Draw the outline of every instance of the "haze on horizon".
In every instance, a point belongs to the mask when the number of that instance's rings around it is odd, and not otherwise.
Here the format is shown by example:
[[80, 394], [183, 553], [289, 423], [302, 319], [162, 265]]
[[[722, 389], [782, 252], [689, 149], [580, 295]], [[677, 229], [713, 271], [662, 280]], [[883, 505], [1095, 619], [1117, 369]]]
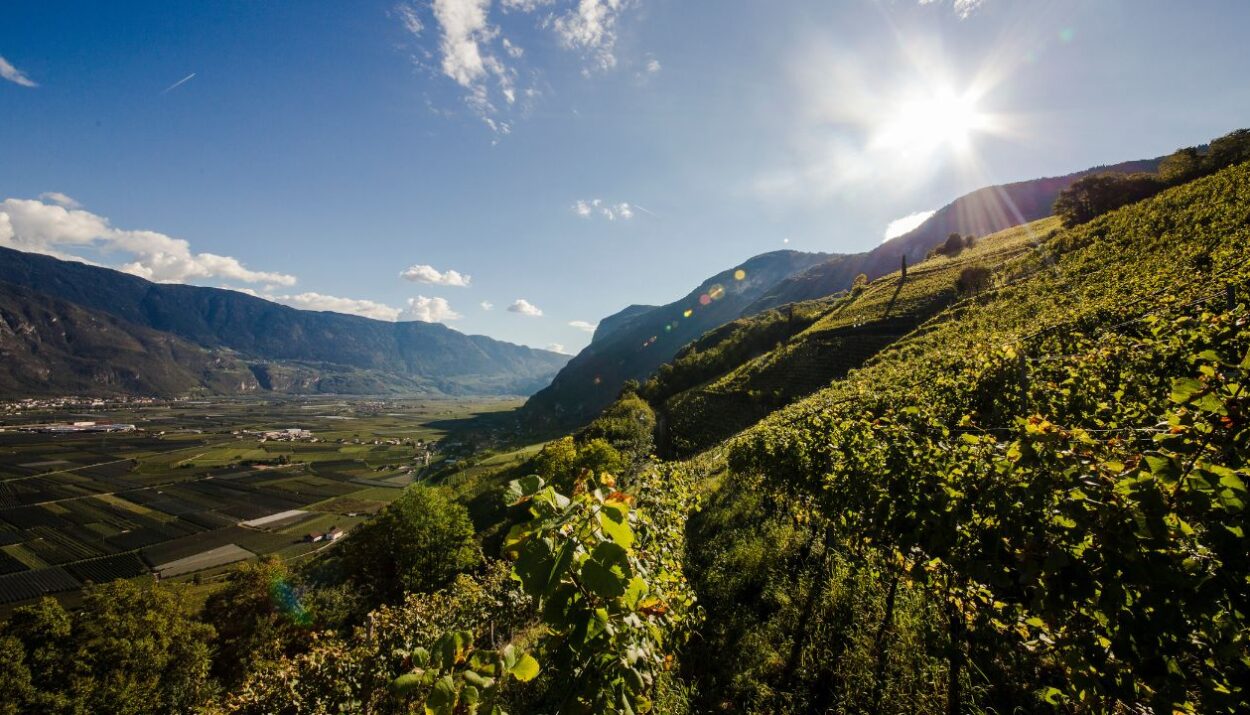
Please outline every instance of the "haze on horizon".
[[352, 313], [387, 320], [425, 320], [524, 344], [575, 352], [588, 342], [597, 320], [631, 303], [667, 303], [706, 277], [756, 254], [781, 248], [843, 253], [870, 249], [964, 192], [989, 184], [1066, 173], [1098, 164], [1158, 156], [1244, 125], [1250, 109], [1244, 28], [1250, 25], [1250, 5], [1232, 0], [1195, 4], [1131, 0], [878, 0], [700, 5], [669, 0], [387, 0], [379, 2], [224, 3], [176, 8], [163, 3], [12, 2], [0, 31], [0, 245], [96, 262], [155, 280], [230, 287], [298, 307]]

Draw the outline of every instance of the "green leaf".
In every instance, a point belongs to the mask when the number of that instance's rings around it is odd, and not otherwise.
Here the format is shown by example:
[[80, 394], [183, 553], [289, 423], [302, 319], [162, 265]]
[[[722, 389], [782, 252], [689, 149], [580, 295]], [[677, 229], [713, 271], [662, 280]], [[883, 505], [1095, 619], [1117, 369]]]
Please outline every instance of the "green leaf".
[[540, 666], [537, 660], [527, 653], [520, 656], [519, 660], [507, 670], [520, 682], [528, 682], [537, 676], [540, 670]]
[[614, 542], [623, 548], [627, 549], [631, 547], [634, 542], [634, 535], [628, 523], [623, 520], [616, 520], [604, 511], [598, 513], [598, 521], [605, 534]]
[[425, 711], [427, 715], [453, 715], [458, 696], [455, 683], [451, 676], [447, 675], [439, 679], [425, 702]]
[[505, 494], [505, 498], [509, 505], [515, 505], [524, 501], [539, 491], [544, 485], [542, 478], [537, 475], [528, 475], [517, 480], [513, 480], [509, 483]]
[[404, 673], [393, 680], [390, 686], [391, 691], [400, 695], [407, 695], [421, 688], [424, 683], [423, 672]]
[[631, 610], [636, 610], [638, 605], [648, 592], [648, 586], [646, 581], [639, 576], [635, 576], [630, 581], [623, 596], [623, 600], [627, 608]]
[[1202, 392], [1205, 388], [1202, 382], [1196, 378], [1188, 377], [1183, 377], [1173, 381], [1170, 398], [1174, 403], [1183, 404], [1188, 402], [1197, 394]]
[[581, 571], [581, 579], [586, 588], [596, 595], [606, 599], [610, 599], [622, 596], [625, 592], [625, 585], [623, 577], [604, 564], [594, 559], [588, 559], [583, 565]]

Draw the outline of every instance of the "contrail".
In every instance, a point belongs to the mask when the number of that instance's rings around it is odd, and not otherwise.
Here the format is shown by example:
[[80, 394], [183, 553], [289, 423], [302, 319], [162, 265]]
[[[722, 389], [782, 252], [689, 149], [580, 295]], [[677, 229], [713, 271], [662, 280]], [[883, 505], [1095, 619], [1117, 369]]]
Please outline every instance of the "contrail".
[[654, 212], [648, 209], [637, 204], [629, 204], [634, 209], [639, 210], [655, 218], [660, 219], [660, 216]]
[[165, 89], [160, 93], [163, 95], [173, 90], [197, 76], [194, 72], [176, 82]]

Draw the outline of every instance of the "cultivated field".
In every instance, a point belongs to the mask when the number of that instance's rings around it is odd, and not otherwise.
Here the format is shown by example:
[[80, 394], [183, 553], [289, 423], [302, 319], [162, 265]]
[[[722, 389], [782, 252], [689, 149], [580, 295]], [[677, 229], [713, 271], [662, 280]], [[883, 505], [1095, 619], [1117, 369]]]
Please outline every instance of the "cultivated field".
[[[0, 611], [48, 593], [71, 599], [83, 583], [133, 577], [186, 579], [211, 577], [239, 560], [268, 554], [297, 559], [329, 545], [307, 537], [335, 529], [348, 531], [399, 495], [403, 487], [470, 453], [473, 448], [447, 431], [465, 417], [514, 408], [517, 400], [417, 399], [375, 401], [295, 397], [282, 400], [236, 399], [114, 407], [86, 413], [47, 409], [0, 415]], [[88, 421], [135, 424], [135, 432], [48, 434], [18, 431], [24, 425]], [[289, 428], [311, 430], [311, 439], [284, 441], [262, 438], [261, 432]]]

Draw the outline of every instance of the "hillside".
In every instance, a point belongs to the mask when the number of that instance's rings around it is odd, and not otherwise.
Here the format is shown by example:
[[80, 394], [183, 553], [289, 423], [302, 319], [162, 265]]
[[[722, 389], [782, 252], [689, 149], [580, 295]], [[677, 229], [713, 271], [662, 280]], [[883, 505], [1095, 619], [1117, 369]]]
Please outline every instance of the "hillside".
[[1045, 219], [987, 236], [953, 256], [939, 255], [909, 267], [905, 275], [897, 270], [845, 296], [797, 303], [735, 321], [721, 334], [709, 334], [681, 351], [671, 364], [662, 367], [642, 392], [663, 416], [666, 430], [660, 443], [677, 454], [687, 454], [712, 445], [763, 418], [767, 414], [846, 375], [956, 301], [992, 286], [1008, 263], [1031, 250], [1054, 234], [1058, 227], [1056, 219]]
[[713, 501], [691, 522], [688, 567], [710, 626], [688, 661], [704, 692], [751, 712], [809, 712], [854, 702], [856, 712], [1048, 710], [1098, 712], [1151, 708], [1156, 712], [1235, 712], [1244, 704], [1246, 604], [1245, 514], [1247, 437], [1243, 388], [1250, 352], [1246, 295], [1250, 285], [1250, 165], [1242, 165], [1119, 210], [1076, 229], [1053, 231], [1040, 247], [1002, 265], [997, 286], [956, 303], [846, 377], [750, 428], [691, 465], [722, 472]]
[[680, 347], [707, 331], [734, 319], [749, 305], [784, 278], [828, 259], [829, 255], [789, 251], [777, 251], [760, 255], [709, 278], [681, 299], [660, 307], [632, 306], [612, 317], [596, 332], [596, 339], [565, 366], [548, 387], [534, 395], [527, 403], [522, 414], [527, 423], [571, 427], [583, 424], [613, 401], [625, 381], [644, 379], [673, 356]]
[[[89, 310], [108, 314], [132, 325], [166, 333], [208, 350], [227, 349], [254, 363], [295, 363], [303, 368], [265, 368], [259, 379], [272, 385], [291, 384], [303, 390], [374, 392], [401, 389], [436, 390], [454, 394], [527, 394], [545, 385], [568, 358], [555, 353], [463, 334], [439, 324], [418, 322], [385, 322], [336, 313], [298, 310], [233, 291], [176, 284], [159, 284], [112, 270], [0, 247], [0, 281], [27, 288]], [[366, 375], [366, 379], [340, 379], [345, 374]], [[322, 384], [323, 373], [340, 375]]]
[[[713, 305], [713, 310], [700, 309], [697, 299], [713, 285], [736, 286], [731, 270], [713, 277], [681, 300], [659, 307], [633, 305], [601, 321], [591, 344], [559, 373], [550, 387], [532, 397], [523, 414], [528, 423], [569, 428], [584, 424], [612, 400], [626, 380], [646, 380], [653, 371], [673, 358], [682, 347], [707, 332], [733, 321], [787, 305], [823, 299], [847, 291], [861, 272], [873, 280], [898, 271], [903, 259], [914, 265], [952, 234], [983, 236], [1048, 217], [1058, 194], [1083, 176], [1104, 172], [1126, 173], [1156, 170], [1161, 159], [1150, 159], [1097, 167], [1059, 177], [1050, 177], [982, 188], [948, 203], [918, 227], [865, 253], [830, 255], [801, 267], [796, 263], [783, 271], [769, 270], [766, 276], [748, 267], [754, 262], [784, 254], [779, 252], [756, 257], [744, 264], [751, 286]], [[914, 324], [901, 317], [886, 333], [896, 337]], [[790, 392], [791, 396], [808, 392], [822, 382], [801, 382], [802, 386]], [[689, 308], [695, 312], [689, 319], [683, 313]], [[748, 424], [735, 417], [732, 425]]]
[[856, 275], [863, 273], [873, 279], [897, 270], [903, 257], [913, 264], [921, 260], [950, 234], [982, 236], [1048, 217], [1060, 192], [1083, 177], [1104, 172], [1128, 174], [1136, 172], [1154, 172], [1162, 160], [1157, 158], [1096, 167], [1058, 177], [1049, 177], [985, 187], [964, 195], [941, 208], [912, 231], [892, 239], [865, 253], [839, 256], [796, 275], [781, 283], [747, 310], [747, 314], [793, 302], [817, 298], [848, 289]]

